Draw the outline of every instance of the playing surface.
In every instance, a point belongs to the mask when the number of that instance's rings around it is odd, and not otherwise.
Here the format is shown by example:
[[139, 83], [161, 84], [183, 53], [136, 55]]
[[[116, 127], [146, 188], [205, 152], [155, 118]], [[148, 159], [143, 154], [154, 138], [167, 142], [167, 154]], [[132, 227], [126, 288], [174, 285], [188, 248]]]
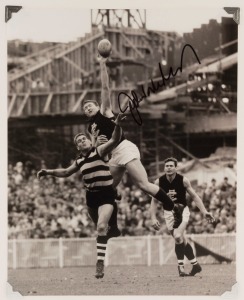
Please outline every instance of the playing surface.
[[[178, 276], [177, 266], [173, 265], [154, 266], [150, 267], [144, 266], [108, 266], [105, 270], [105, 274], [104, 278], [99, 280], [94, 277], [96, 267], [58, 268], [26, 269], [9, 270], [8, 277], [8, 281], [12, 286], [14, 291], [20, 292], [23, 296], [28, 295], [200, 295], [221, 295], [227, 291], [231, 291], [231, 287], [236, 283], [236, 268], [235, 264], [225, 265], [203, 265], [203, 271], [194, 277], [187, 277], [183, 278]], [[186, 271], [190, 271], [191, 266], [186, 265]]]

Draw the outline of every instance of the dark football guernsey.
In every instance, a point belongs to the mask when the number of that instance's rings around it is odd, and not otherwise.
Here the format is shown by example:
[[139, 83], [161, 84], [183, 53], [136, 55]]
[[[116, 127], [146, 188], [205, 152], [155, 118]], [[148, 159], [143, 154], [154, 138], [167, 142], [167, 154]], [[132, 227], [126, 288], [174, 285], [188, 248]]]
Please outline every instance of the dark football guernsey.
[[[111, 138], [114, 130], [115, 124], [113, 121], [115, 120], [115, 117], [110, 118], [103, 116], [99, 110], [96, 115], [90, 119], [89, 125], [88, 128], [89, 133], [91, 133], [91, 129], [93, 125], [96, 125], [96, 131], [100, 130], [99, 131], [99, 135], [105, 135], [109, 141]], [[125, 138], [124, 133], [122, 133], [119, 143], [123, 141]]]
[[186, 198], [186, 188], [184, 187], [183, 180], [183, 176], [179, 174], [176, 174], [176, 175], [172, 182], [169, 182], [165, 174], [159, 178], [159, 187], [163, 189], [166, 192], [173, 202], [182, 204], [185, 206], [187, 205]]

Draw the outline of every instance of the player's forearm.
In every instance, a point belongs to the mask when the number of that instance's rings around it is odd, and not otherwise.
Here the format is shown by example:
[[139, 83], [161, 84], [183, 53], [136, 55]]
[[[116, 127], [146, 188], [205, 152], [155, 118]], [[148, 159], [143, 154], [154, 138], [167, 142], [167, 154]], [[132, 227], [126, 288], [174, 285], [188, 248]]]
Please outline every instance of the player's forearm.
[[[100, 62], [101, 72], [101, 83], [102, 87], [101, 92], [101, 112], [102, 114], [106, 114], [108, 110], [110, 113], [111, 109], [111, 103], [109, 85], [109, 79], [105, 62]], [[109, 117], [111, 117], [110, 115]]]
[[93, 135], [90, 135], [90, 137], [92, 144], [93, 147], [96, 146], [97, 140]]
[[112, 136], [109, 141], [102, 145], [98, 146], [97, 150], [100, 156], [103, 157], [107, 155], [113, 151], [118, 144], [120, 139], [121, 134], [121, 130], [120, 126], [116, 124], [116, 125], [113, 132]]
[[157, 202], [156, 202], [157, 200], [153, 198], [152, 197], [151, 202], [150, 208], [151, 218], [156, 218], [157, 206]]
[[109, 88], [109, 79], [107, 71], [106, 64], [105, 62], [100, 62], [101, 76], [101, 80], [102, 88], [103, 88], [108, 90]]
[[193, 201], [194, 201], [196, 205], [203, 214], [205, 214], [207, 211], [201, 199], [198, 195], [197, 195], [193, 197]]
[[46, 170], [48, 176], [49, 175], [56, 177], [66, 177], [70, 176], [70, 173], [65, 169], [61, 168], [59, 169], [50, 169]]
[[116, 124], [116, 127], [115, 125], [114, 129], [111, 139], [112, 144], [115, 145], [118, 143], [119, 143], [121, 136], [122, 130], [120, 126]]

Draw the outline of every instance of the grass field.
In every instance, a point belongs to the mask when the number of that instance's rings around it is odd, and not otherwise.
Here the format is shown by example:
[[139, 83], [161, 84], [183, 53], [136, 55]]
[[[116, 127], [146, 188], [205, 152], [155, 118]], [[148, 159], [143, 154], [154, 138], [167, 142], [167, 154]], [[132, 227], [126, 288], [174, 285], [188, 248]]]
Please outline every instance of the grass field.
[[[104, 278], [99, 280], [94, 277], [95, 267], [59, 268], [25, 269], [9, 270], [8, 277], [8, 282], [13, 286], [13, 291], [18, 291], [22, 296], [31, 295], [200, 295], [222, 295], [225, 291], [230, 291], [236, 280], [236, 266], [233, 264], [229, 265], [203, 265], [203, 271], [194, 277], [187, 277], [183, 278], [179, 276], [175, 265], [152, 266], [151, 267], [143, 266], [108, 266], [105, 270], [105, 274]], [[186, 271], [190, 271], [190, 266], [186, 265]]]

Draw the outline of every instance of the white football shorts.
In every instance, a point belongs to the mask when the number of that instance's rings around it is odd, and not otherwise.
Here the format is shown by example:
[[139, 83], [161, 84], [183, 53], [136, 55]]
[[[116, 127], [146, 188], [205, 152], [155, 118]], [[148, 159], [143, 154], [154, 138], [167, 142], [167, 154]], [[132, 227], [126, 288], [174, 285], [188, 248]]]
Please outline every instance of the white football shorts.
[[[173, 230], [174, 218], [172, 211], [168, 211], [164, 210], [164, 216], [166, 224], [167, 227], [169, 231]], [[190, 215], [189, 207], [187, 206], [186, 206], [183, 211], [182, 214], [182, 222], [184, 222], [188, 223]]]
[[124, 139], [112, 152], [112, 156], [109, 162], [109, 165], [112, 166], [116, 166], [123, 167], [129, 162], [135, 159], [140, 159], [140, 153], [138, 147], [133, 143], [128, 140]]

